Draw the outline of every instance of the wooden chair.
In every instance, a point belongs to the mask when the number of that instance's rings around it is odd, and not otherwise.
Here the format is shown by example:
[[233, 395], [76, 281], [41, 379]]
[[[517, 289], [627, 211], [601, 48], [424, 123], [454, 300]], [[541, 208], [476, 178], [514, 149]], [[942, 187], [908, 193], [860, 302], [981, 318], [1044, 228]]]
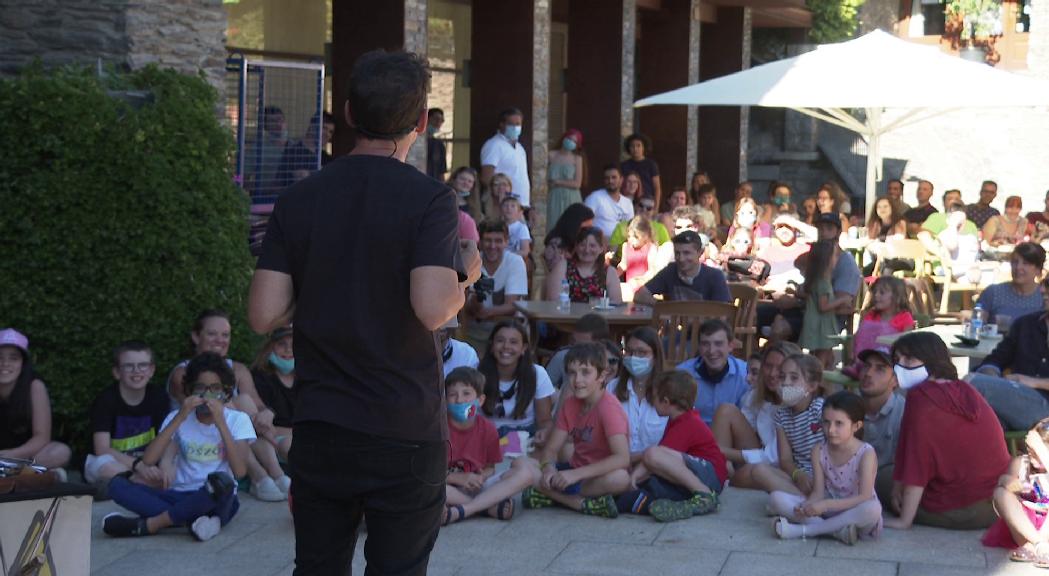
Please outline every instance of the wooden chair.
[[900, 238], [891, 238], [886, 240], [884, 250], [876, 262], [872, 276], [880, 276], [885, 259], [910, 260], [914, 262], [914, 267], [911, 271], [901, 270], [896, 271], [894, 275], [918, 277], [925, 277], [928, 273], [928, 265], [933, 258], [928, 252], [924, 244], [919, 240]]
[[756, 317], [759, 294], [756, 288], [746, 283], [729, 282], [728, 287], [733, 303], [738, 308], [734, 330], [735, 336], [742, 344], [742, 352], [739, 357], [746, 361], [756, 348], [757, 336], [757, 321]]
[[720, 318], [730, 326], [735, 326], [738, 309], [734, 304], [708, 301], [665, 301], [656, 303], [653, 308], [653, 326], [659, 334], [664, 348], [665, 365], [672, 366], [698, 355], [699, 333], [700, 325], [706, 320], [713, 318]]

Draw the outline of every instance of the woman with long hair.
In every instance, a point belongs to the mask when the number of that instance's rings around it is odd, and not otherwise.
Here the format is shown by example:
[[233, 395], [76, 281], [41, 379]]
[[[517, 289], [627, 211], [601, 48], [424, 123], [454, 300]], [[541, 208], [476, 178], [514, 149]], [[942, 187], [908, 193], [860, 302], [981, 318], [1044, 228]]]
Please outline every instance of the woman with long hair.
[[903, 217], [902, 206], [886, 196], [876, 199], [873, 211], [866, 225], [869, 239], [884, 242], [890, 237], [904, 237], [906, 233], [906, 222]]
[[653, 405], [653, 396], [650, 384], [654, 376], [662, 373], [664, 369], [664, 361], [662, 344], [656, 330], [650, 327], [641, 327], [633, 330], [626, 337], [625, 355], [622, 360], [617, 374], [608, 382], [607, 389], [622, 404], [630, 425], [630, 454], [632, 467], [639, 462], [645, 449], [658, 444], [662, 436], [668, 417], [658, 415]]
[[562, 281], [567, 279], [571, 302], [588, 302], [592, 298], [608, 297], [610, 302], [617, 304], [622, 302], [622, 295], [618, 275], [615, 268], [606, 264], [605, 259], [606, 247], [603, 234], [599, 228], [589, 227], [580, 230], [576, 239], [574, 252], [571, 257], [563, 258], [550, 270], [545, 283], [546, 300], [554, 300], [560, 293]]
[[586, 159], [583, 147], [583, 134], [578, 130], [573, 128], [566, 131], [561, 139], [559, 147], [550, 151], [549, 158], [548, 176], [550, 185], [547, 208], [547, 223], [556, 222], [567, 207], [572, 204], [582, 202], [581, 189], [582, 183], [586, 181]]
[[537, 446], [544, 444], [552, 426], [552, 408], [555, 391], [546, 370], [534, 362], [527, 332], [521, 324], [514, 320], [505, 320], [496, 324], [489, 337], [485, 354], [477, 368], [485, 377], [485, 400], [481, 409], [497, 428], [500, 438], [513, 431], [525, 431], [532, 435]]
[[850, 227], [848, 216], [845, 212], [844, 206], [848, 200], [841, 188], [832, 183], [824, 183], [818, 190], [816, 196], [817, 209], [820, 214], [825, 213], [837, 213], [841, 219], [842, 225], [842, 233], [846, 233]]

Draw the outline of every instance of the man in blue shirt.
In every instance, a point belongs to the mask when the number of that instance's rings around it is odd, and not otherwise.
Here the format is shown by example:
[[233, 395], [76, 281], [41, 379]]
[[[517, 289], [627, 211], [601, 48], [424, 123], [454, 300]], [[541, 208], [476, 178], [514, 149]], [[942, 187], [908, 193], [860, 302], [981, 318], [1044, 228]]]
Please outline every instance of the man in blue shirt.
[[697, 381], [697, 397], [695, 405], [705, 423], [710, 426], [715, 413], [719, 405], [727, 403], [739, 406], [744, 395], [750, 388], [747, 379], [747, 362], [731, 356], [733, 337], [732, 328], [721, 319], [709, 319], [700, 326], [699, 337], [699, 356], [679, 364], [676, 368], [692, 375]]

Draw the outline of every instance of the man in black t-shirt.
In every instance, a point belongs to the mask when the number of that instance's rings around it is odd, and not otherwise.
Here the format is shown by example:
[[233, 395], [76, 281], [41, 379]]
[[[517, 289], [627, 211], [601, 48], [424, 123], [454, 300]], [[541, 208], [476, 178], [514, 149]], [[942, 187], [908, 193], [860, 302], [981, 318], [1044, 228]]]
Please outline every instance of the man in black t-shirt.
[[163, 475], [158, 466], [148, 466], [140, 460], [148, 445], [161, 429], [163, 422], [170, 410], [170, 399], [163, 387], [149, 384], [155, 370], [152, 351], [144, 342], [128, 341], [117, 347], [113, 354], [113, 376], [118, 382], [98, 394], [90, 411], [93, 453], [87, 456], [84, 469], [85, 480], [92, 483], [105, 484], [114, 476], [132, 471], [131, 480], [158, 488], [164, 488]]
[[252, 328], [262, 334], [293, 322], [296, 383], [295, 439], [290, 453], [296, 538], [296, 574], [344, 574], [349, 570], [361, 515], [368, 512], [367, 571], [382, 574], [424, 574], [444, 509], [447, 421], [442, 388], [441, 356], [435, 331], [456, 314], [464, 303], [464, 289], [479, 278], [480, 259], [474, 244], [460, 250], [455, 192], [404, 162], [410, 147], [425, 130], [428, 74], [424, 61], [412, 54], [376, 51], [360, 56], [351, 73], [345, 116], [358, 135], [353, 151], [291, 187], [276, 202], [251, 287], [248, 313]]

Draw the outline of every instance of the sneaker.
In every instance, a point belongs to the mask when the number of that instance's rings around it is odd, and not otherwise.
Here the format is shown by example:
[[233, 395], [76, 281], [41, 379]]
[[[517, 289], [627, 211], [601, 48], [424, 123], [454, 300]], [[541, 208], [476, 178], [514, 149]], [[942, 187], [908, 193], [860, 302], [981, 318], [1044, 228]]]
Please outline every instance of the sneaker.
[[613, 519], [618, 517], [618, 510], [614, 498], [608, 494], [603, 496], [584, 498], [582, 502], [582, 506], [581, 510], [583, 514], [596, 516]]
[[527, 487], [522, 493], [522, 503], [525, 508], [530, 509], [536, 509], [550, 507], [554, 505], [553, 500], [533, 487]]
[[203, 542], [211, 539], [218, 535], [221, 529], [221, 524], [220, 519], [216, 516], [200, 516], [191, 525], [190, 530], [194, 537], [199, 541]]
[[708, 514], [717, 510], [718, 503], [716, 494], [696, 492], [692, 497], [686, 500], [677, 501], [664, 499], [654, 501], [650, 506], [650, 514], [657, 520], [661, 522], [667, 522], [686, 519], [696, 515]]
[[854, 545], [858, 539], [858, 533], [855, 525], [850, 524], [840, 529], [834, 533], [834, 538], [849, 546]]
[[269, 502], [273, 502], [282, 501], [287, 499], [287, 494], [281, 490], [272, 478], [267, 477], [262, 480], [252, 485], [251, 492], [254, 497], [259, 500]]
[[291, 478], [283, 474], [279, 479], [275, 480], [275, 483], [280, 491], [285, 494], [289, 494], [291, 485]]
[[102, 525], [103, 532], [109, 536], [118, 537], [128, 537], [145, 536], [149, 535], [145, 518], [125, 516], [119, 513], [114, 512], [107, 515], [103, 518]]

